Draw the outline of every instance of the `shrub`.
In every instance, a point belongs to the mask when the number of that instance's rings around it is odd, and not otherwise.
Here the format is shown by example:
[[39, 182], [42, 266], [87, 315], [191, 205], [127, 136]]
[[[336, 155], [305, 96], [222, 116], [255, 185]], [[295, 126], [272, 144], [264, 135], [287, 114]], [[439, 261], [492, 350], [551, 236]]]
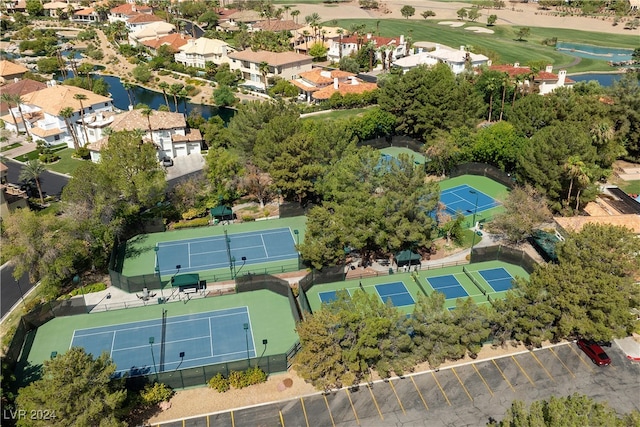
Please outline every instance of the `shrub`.
[[230, 385], [237, 389], [241, 389], [249, 385], [250, 385], [247, 380], [247, 374], [243, 371], [231, 371], [230, 375], [228, 380]]
[[85, 159], [89, 159], [90, 157], [90, 153], [88, 148], [86, 147], [80, 147], [75, 151], [75, 155], [79, 158]]
[[244, 222], [248, 222], [255, 221], [255, 218], [249, 215], [246, 215], [242, 216], [242, 221]]
[[230, 389], [229, 380], [223, 377], [221, 373], [218, 373], [208, 381], [208, 386], [213, 389], [221, 393], [228, 391]]
[[182, 214], [182, 218], [186, 220], [202, 217], [206, 212], [205, 210], [196, 208], [191, 208]]
[[267, 374], [261, 369], [257, 366], [248, 369], [245, 373], [246, 381], [248, 385], [252, 385], [261, 383], [266, 382], [267, 378]]
[[42, 154], [38, 157], [41, 162], [46, 163], [52, 163], [60, 159], [60, 157], [53, 153], [44, 153], [46, 154]]
[[173, 224], [173, 229], [189, 228], [205, 226], [209, 224], [209, 222], [208, 218], [197, 218], [187, 221], [181, 221]]
[[157, 382], [152, 385], [148, 384], [140, 393], [143, 403], [150, 406], [155, 405], [161, 402], [169, 400], [173, 394], [173, 390], [169, 387], [162, 383], [157, 383]]
[[83, 291], [82, 287], [74, 290], [70, 293], [71, 296], [82, 295], [84, 291], [85, 294], [97, 292], [105, 290], [107, 288], [106, 284], [102, 283], [103, 282], [99, 282], [97, 283], [92, 284], [85, 286]]

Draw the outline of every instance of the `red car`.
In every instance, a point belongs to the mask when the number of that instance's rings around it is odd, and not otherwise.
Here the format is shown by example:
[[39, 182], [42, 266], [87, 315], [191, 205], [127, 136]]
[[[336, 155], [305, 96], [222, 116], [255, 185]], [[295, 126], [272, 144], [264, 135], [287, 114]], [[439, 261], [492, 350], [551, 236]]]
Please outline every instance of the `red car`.
[[597, 365], [602, 366], [607, 366], [611, 364], [611, 359], [601, 347], [595, 342], [590, 340], [580, 339], [577, 342], [578, 347]]

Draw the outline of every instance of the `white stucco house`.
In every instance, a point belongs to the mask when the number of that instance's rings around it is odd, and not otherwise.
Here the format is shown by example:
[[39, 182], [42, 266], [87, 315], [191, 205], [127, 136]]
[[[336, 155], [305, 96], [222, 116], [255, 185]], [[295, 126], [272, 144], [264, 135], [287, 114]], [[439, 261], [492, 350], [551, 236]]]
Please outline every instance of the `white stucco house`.
[[333, 62], [338, 62], [340, 58], [357, 53], [361, 46], [371, 43], [375, 46], [376, 52], [376, 60], [382, 61], [382, 55], [381, 48], [385, 47], [385, 60], [387, 62], [390, 54], [392, 62], [399, 58], [406, 56], [407, 52], [407, 43], [403, 35], [392, 38], [375, 36], [371, 34], [356, 34], [332, 40], [327, 55], [327, 59]]
[[[80, 145], [83, 146], [98, 139], [100, 135], [96, 134], [85, 136], [82, 124], [82, 116], [80, 109], [84, 110], [85, 122], [88, 122], [95, 113], [108, 113], [114, 110], [111, 98], [98, 95], [90, 91], [72, 86], [60, 85], [53, 81], [48, 83], [48, 88], [22, 95], [20, 107], [12, 106], [10, 113], [0, 117], [5, 123], [6, 129], [13, 132], [29, 132], [36, 141], [40, 139], [50, 144], [58, 144], [64, 141], [69, 148], [74, 148], [74, 142], [65, 120], [61, 115], [61, 111], [68, 107], [73, 108], [73, 114], [68, 120], [78, 137]], [[87, 98], [83, 100], [74, 99], [77, 94], [83, 95]]]
[[169, 35], [175, 33], [176, 27], [172, 24], [162, 21], [154, 21], [133, 32], [129, 32], [128, 39], [130, 45], [135, 46], [144, 42], [161, 38]]
[[472, 69], [485, 65], [491, 65], [488, 57], [467, 51], [463, 45], [459, 49], [455, 49], [442, 45], [436, 44], [434, 49], [430, 50], [428, 49], [418, 48], [417, 53], [399, 59], [393, 62], [391, 66], [401, 68], [405, 73], [411, 69], [421, 65], [432, 66], [439, 63], [443, 63], [449, 66], [454, 74], [459, 74], [466, 70], [468, 67]]
[[512, 65], [493, 65], [488, 68], [491, 70], [507, 73], [512, 78], [519, 76], [521, 77], [520, 85], [532, 88], [541, 95], [545, 95], [552, 92], [559, 87], [572, 87], [577, 82], [567, 77], [567, 70], [560, 70], [557, 74], [553, 73], [553, 65], [547, 65], [544, 71], [539, 71], [534, 74], [530, 67], [522, 66], [517, 62]]
[[[157, 150], [159, 160], [166, 158], [173, 158], [193, 154], [200, 154], [203, 139], [199, 130], [189, 128], [182, 113], [155, 111], [147, 118], [140, 109], [120, 113], [113, 116], [109, 128], [113, 131], [121, 131], [138, 129], [144, 132], [143, 139], [149, 143], [153, 143]], [[100, 158], [100, 151], [108, 142], [108, 138], [105, 136], [88, 145], [92, 161], [98, 162]]]
[[281, 52], [253, 51], [247, 48], [247, 50], [235, 52], [228, 55], [231, 60], [230, 67], [231, 70], [239, 70], [242, 74], [245, 81], [258, 88], [265, 88], [264, 78], [260, 68], [260, 64], [264, 63], [268, 64], [268, 70], [266, 74], [267, 79], [275, 77], [279, 77], [288, 80], [296, 79], [299, 75], [312, 69], [312, 57], [292, 52]]
[[225, 63], [230, 63], [229, 54], [235, 50], [227, 43], [221, 40], [201, 37], [197, 39], [189, 39], [186, 44], [180, 47], [178, 52], [174, 56], [176, 62], [186, 66], [204, 69], [206, 62], [212, 62], [218, 65]]

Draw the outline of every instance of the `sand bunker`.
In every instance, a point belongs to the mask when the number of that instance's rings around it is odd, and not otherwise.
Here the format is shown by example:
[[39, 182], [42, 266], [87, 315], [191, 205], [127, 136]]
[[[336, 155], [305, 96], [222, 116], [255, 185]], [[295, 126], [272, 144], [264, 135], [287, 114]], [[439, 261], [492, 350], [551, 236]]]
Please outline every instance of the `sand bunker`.
[[448, 21], [442, 21], [437, 23], [440, 25], [448, 25], [452, 27], [460, 27], [464, 25], [464, 22]]
[[493, 34], [494, 32], [495, 31], [486, 28], [474, 26], [470, 26], [472, 27], [466, 27], [465, 30], [467, 30], [472, 31], [476, 33], [480, 33]]

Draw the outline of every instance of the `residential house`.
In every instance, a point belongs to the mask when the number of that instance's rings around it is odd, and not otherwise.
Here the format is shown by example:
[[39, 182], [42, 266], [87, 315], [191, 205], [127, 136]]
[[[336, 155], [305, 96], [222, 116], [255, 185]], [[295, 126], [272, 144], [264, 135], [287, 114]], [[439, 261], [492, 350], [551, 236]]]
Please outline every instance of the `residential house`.
[[49, 16], [53, 18], [58, 18], [63, 14], [68, 16], [69, 13], [73, 14], [75, 12], [82, 9], [82, 7], [74, 3], [70, 3], [58, 1], [52, 1], [54, 2], [44, 3], [43, 6], [45, 15]]
[[9, 214], [19, 208], [28, 208], [28, 197], [25, 191], [21, 190], [18, 186], [7, 183], [8, 166], [0, 162], [0, 218], [6, 217]]
[[[47, 88], [23, 95], [20, 107], [12, 106], [13, 116], [9, 114], [0, 117], [5, 123], [6, 129], [13, 132], [25, 132], [25, 126], [36, 141], [40, 139], [50, 144], [66, 142], [69, 148], [74, 148], [74, 142], [65, 120], [60, 114], [61, 110], [70, 106], [73, 110], [73, 114], [69, 119], [75, 133], [78, 137], [80, 145], [84, 145], [96, 139], [98, 135], [85, 135], [82, 121], [81, 106], [84, 110], [85, 122], [89, 121], [92, 113], [113, 111], [112, 99], [94, 93], [90, 91], [72, 86], [59, 85], [52, 81]], [[87, 97], [81, 101], [73, 97], [78, 94]]]
[[206, 62], [212, 62], [218, 65], [230, 62], [229, 55], [234, 50], [229, 44], [223, 41], [215, 39], [211, 39], [202, 37], [198, 39], [191, 39], [185, 44], [179, 48], [179, 52], [175, 54], [175, 61], [186, 66], [194, 67], [204, 69]]
[[312, 57], [292, 52], [283, 52], [253, 51], [251, 49], [232, 53], [228, 55], [232, 61], [230, 65], [231, 70], [240, 70], [245, 80], [253, 86], [263, 89], [266, 89], [264, 80], [263, 71], [260, 66], [263, 62], [269, 66], [266, 75], [266, 79], [277, 77], [288, 80], [296, 79], [299, 75], [312, 69]]
[[141, 44], [148, 48], [152, 55], [157, 55], [157, 51], [161, 46], [165, 45], [169, 47], [172, 52], [178, 52], [181, 47], [187, 44], [188, 40], [193, 39], [189, 36], [185, 36], [181, 34], [176, 33], [163, 36], [158, 36], [152, 39], [143, 41], [142, 40]]
[[[113, 120], [109, 127], [114, 131], [119, 131], [140, 129], [145, 132], [142, 139], [155, 145], [158, 152], [158, 159], [171, 158], [192, 154], [200, 153], [203, 140], [200, 130], [188, 128], [185, 117], [182, 113], [154, 111], [147, 118], [139, 108], [113, 116]], [[97, 162], [100, 158], [100, 152], [108, 142], [108, 138], [104, 137], [88, 145], [92, 161]]]
[[553, 69], [552, 65], [547, 65], [544, 71], [534, 72], [530, 67], [522, 66], [517, 62], [512, 65], [493, 65], [488, 68], [491, 70], [507, 73], [512, 78], [522, 78], [521, 85], [528, 88], [533, 91], [543, 95], [550, 93], [558, 87], [571, 87], [577, 82], [567, 77], [566, 70], [560, 70], [558, 74], [553, 73]]
[[121, 21], [126, 23], [130, 18], [139, 14], [146, 14], [150, 15], [153, 11], [151, 7], [147, 6], [133, 4], [127, 3], [110, 9], [108, 16], [108, 21], [111, 23]]
[[134, 33], [153, 23], [163, 22], [163, 23], [167, 24], [163, 19], [158, 16], [151, 14], [138, 14], [128, 18], [125, 24], [130, 33]]
[[167, 36], [175, 32], [176, 29], [174, 25], [160, 20], [155, 22], [149, 23], [136, 31], [128, 33], [128, 40], [130, 45], [135, 46], [139, 44], [143, 44], [148, 41], [155, 40], [159, 38]]
[[14, 13], [25, 12], [26, 10], [26, 0], [4, 0], [3, 3], [4, 3], [4, 7], [7, 13], [10, 14]]
[[454, 74], [459, 74], [468, 69], [474, 69], [481, 66], [490, 64], [489, 58], [480, 54], [475, 54], [466, 50], [462, 45], [459, 50], [437, 44], [433, 50], [424, 50], [419, 47], [417, 53], [395, 60], [392, 64], [392, 66], [400, 68], [405, 72], [420, 65], [432, 66], [438, 63], [444, 63], [451, 69]]
[[355, 74], [339, 70], [324, 70], [317, 68], [310, 71], [302, 73], [296, 78], [291, 80], [291, 83], [298, 87], [307, 101], [320, 101], [328, 99], [337, 92], [344, 96], [347, 94], [361, 94], [365, 92], [369, 92], [377, 89], [377, 84], [365, 82], [355, 77]]
[[221, 16], [218, 25], [218, 29], [224, 31], [238, 31], [242, 26], [246, 26], [248, 30], [252, 30], [253, 26], [259, 22], [268, 20], [264, 17], [263, 17], [261, 13], [256, 11], [246, 9], [248, 10], [239, 10], [230, 14], [226, 14], [226, 16]]
[[314, 28], [308, 25], [304, 25], [292, 32], [293, 34], [290, 43], [295, 52], [306, 54], [311, 47], [318, 42], [322, 43], [329, 50], [334, 40], [340, 37], [341, 33], [347, 32], [339, 27], [323, 27], [314, 34]]
[[93, 8], [85, 8], [80, 10], [74, 11], [71, 20], [76, 23], [80, 23], [89, 24], [97, 23], [101, 21], [100, 16]]
[[[35, 91], [44, 89], [48, 86], [44, 83], [43, 83], [29, 79], [24, 79], [2, 86], [1, 92], [4, 94], [17, 95], [22, 96]], [[0, 105], [0, 116], [7, 114], [9, 114], [9, 104], [1, 100]]]
[[7, 60], [0, 60], [0, 84], [3, 84], [13, 82], [17, 79], [21, 79], [25, 73], [29, 71], [26, 67]]
[[376, 60], [382, 62], [383, 50], [386, 58], [392, 62], [407, 55], [407, 43], [403, 35], [394, 38], [374, 36], [371, 34], [359, 34], [355, 33], [347, 37], [342, 37], [332, 41], [327, 56], [328, 60], [334, 62], [338, 62], [341, 58], [358, 52], [360, 47], [372, 42], [376, 50]]

